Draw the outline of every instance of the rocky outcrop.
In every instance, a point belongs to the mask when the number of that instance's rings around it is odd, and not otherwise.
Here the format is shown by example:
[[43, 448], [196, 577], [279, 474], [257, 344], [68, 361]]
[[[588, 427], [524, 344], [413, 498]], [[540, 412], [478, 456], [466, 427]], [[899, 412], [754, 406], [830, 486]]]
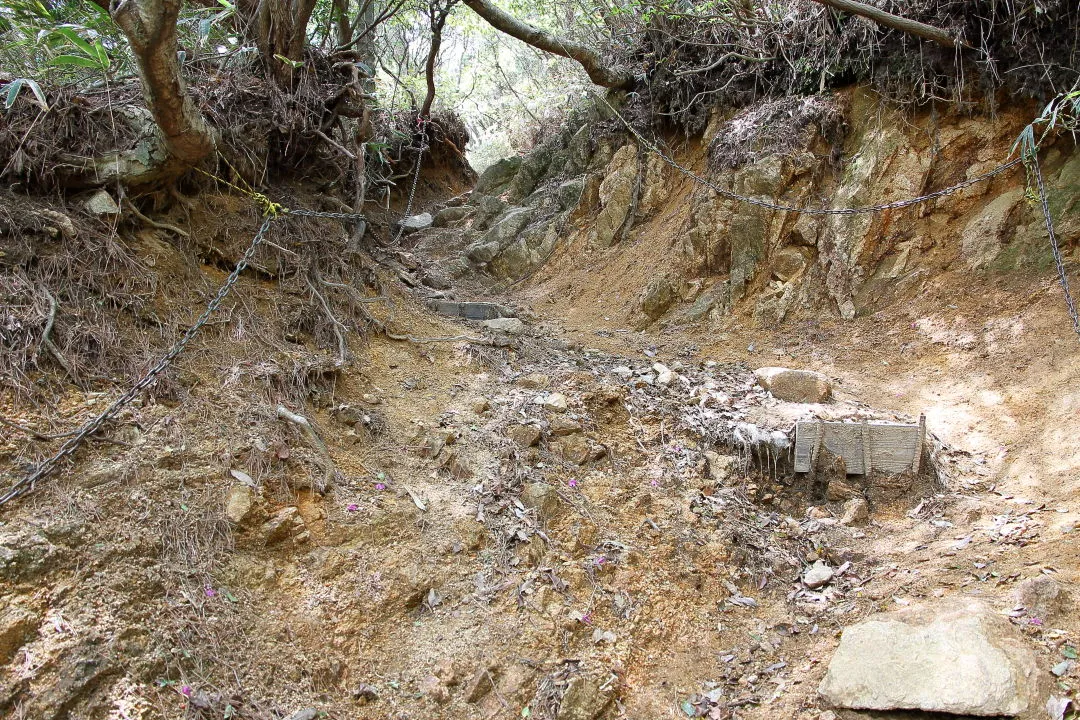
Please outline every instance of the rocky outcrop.
[[1021, 634], [1004, 618], [979, 601], [961, 599], [938, 606], [919, 606], [895, 613], [876, 615], [845, 629], [819, 690], [823, 698], [836, 707], [871, 710], [916, 710], [978, 716], [1018, 716], [1040, 706], [1040, 676], [1035, 657]]
[[[715, 321], [736, 310], [748, 311], [757, 325], [769, 326], [784, 322], [797, 309], [810, 308], [847, 319], [879, 309], [898, 288], [912, 287], [944, 269], [1004, 270], [1048, 266], [1049, 250], [1038, 209], [1024, 201], [1022, 173], [1013, 172], [916, 206], [867, 213], [811, 216], [729, 200], [685, 179], [662, 159], [607, 123], [596, 110], [573, 117], [564, 129], [524, 157], [507, 159], [487, 168], [467, 204], [435, 212], [434, 226], [457, 229], [462, 240], [448, 242], [435, 228], [418, 232], [422, 244], [444, 248], [445, 269], [453, 277], [473, 271], [504, 279], [520, 279], [547, 260], [560, 242], [600, 254], [622, 243], [664, 236], [670, 243], [662, 269], [643, 284], [629, 319], [639, 328], [655, 322], [692, 324]], [[781, 151], [759, 146], [737, 163], [703, 162], [693, 150], [676, 158], [718, 187], [752, 198], [797, 207], [853, 208], [915, 197], [988, 172], [1006, 159], [1017, 133], [1031, 119], [1021, 112], [1004, 111], [993, 119], [955, 115], [906, 117], [862, 87], [820, 101], [833, 104], [846, 125], [846, 134], [820, 133], [811, 126]], [[1067, 252], [1080, 241], [1080, 213], [1075, 212], [1080, 190], [1080, 154], [1065, 145], [1047, 150], [1043, 162], [1053, 215]], [[754, 107], [735, 113], [718, 113], [702, 140], [711, 149], [730, 146], [731, 127], [752, 122]]]

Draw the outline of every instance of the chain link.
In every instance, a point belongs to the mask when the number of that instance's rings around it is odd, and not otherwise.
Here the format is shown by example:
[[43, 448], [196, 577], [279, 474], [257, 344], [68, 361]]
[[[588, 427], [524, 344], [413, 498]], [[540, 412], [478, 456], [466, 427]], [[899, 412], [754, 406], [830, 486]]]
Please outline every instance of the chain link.
[[1076, 334], [1080, 339], [1080, 314], [1070, 290], [1069, 282], [1059, 244], [1054, 227], [1047, 194], [1041, 169], [1036, 152], [1030, 152], [1029, 157], [1029, 166], [1035, 176], [1039, 198], [1056, 265], [1059, 280], [1070, 317]]
[[268, 215], [264, 219], [252, 242], [241, 258], [232, 272], [196, 321], [167, 353], [144, 376], [100, 414], [82, 426], [55, 454], [38, 465], [31, 473], [0, 495], [0, 506], [32, 490], [36, 482], [54, 473], [64, 459], [74, 453], [83, 442], [106, 422], [113, 418], [143, 390], [153, 384], [157, 378], [185, 348], [206, 323], [232, 289], [244, 269], [248, 266], [274, 218]]

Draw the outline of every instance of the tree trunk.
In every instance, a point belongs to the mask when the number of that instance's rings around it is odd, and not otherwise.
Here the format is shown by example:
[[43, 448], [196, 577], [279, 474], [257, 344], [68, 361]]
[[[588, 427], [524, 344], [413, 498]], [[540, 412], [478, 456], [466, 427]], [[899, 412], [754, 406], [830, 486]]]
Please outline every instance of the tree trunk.
[[301, 61], [307, 33], [307, 26], [317, 0], [245, 0], [237, 4], [238, 11], [247, 20], [249, 37], [255, 44], [266, 67], [280, 85], [287, 87], [292, 84], [295, 74], [294, 66], [274, 56], [280, 56], [293, 61]]
[[419, 113], [420, 117], [425, 119], [429, 118], [431, 109], [436, 93], [434, 75], [437, 56], [441, 46], [442, 32], [449, 13], [455, 1], [450, 0], [444, 8], [434, 7], [430, 8], [431, 33], [432, 31], [431, 43], [425, 66], [425, 71], [427, 90], [424, 102]]
[[876, 7], [854, 0], [814, 0], [819, 3], [839, 10], [867, 18], [879, 24], [902, 32], [929, 40], [950, 48], [962, 47], [971, 48], [968, 43], [942, 29], [888, 13]]
[[338, 47], [343, 47], [352, 42], [354, 29], [349, 16], [350, 11], [349, 0], [332, 0], [331, 15], [332, 22], [334, 23], [335, 37], [335, 42]]
[[601, 86], [615, 88], [630, 88], [633, 83], [633, 78], [629, 73], [617, 71], [605, 66], [599, 55], [589, 48], [576, 42], [553, 35], [530, 24], [519, 20], [506, 13], [487, 0], [462, 0], [465, 4], [495, 28], [541, 50], [575, 60], [585, 69], [593, 83]]
[[216, 146], [215, 134], [184, 89], [177, 55], [176, 24], [182, 0], [123, 0], [110, 12], [111, 16], [127, 37], [136, 59], [145, 100], [156, 127], [148, 141], [134, 151], [82, 163], [77, 170], [75, 181], [83, 180], [90, 185], [117, 180], [130, 184], [140, 184], [170, 179], [180, 174], [212, 153]]

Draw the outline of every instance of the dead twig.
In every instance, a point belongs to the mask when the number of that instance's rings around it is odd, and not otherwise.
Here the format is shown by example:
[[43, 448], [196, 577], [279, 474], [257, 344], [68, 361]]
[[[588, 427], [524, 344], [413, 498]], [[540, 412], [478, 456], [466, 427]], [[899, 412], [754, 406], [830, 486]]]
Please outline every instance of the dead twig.
[[59, 303], [46, 287], [42, 285], [42, 290], [46, 297], [50, 303], [50, 310], [46, 326], [42, 334], [41, 342], [46, 348], [57, 362], [73, 380], [77, 382], [77, 376], [70, 364], [50, 338], [51, 333], [54, 325]]
[[328, 303], [323, 295], [316, 289], [315, 284], [308, 280], [308, 284], [309, 288], [313, 294], [320, 302], [327, 316], [330, 320], [338, 343], [339, 360], [342, 364], [348, 359], [348, 346], [342, 331], [348, 332], [348, 328], [335, 317]]
[[317, 433], [309, 420], [305, 417], [292, 412], [283, 406], [278, 406], [276, 410], [277, 417], [290, 423], [300, 428], [322, 458], [324, 465], [324, 474], [322, 479], [316, 486], [316, 491], [320, 494], [324, 494], [331, 484], [336, 473], [335, 467], [326, 444]]

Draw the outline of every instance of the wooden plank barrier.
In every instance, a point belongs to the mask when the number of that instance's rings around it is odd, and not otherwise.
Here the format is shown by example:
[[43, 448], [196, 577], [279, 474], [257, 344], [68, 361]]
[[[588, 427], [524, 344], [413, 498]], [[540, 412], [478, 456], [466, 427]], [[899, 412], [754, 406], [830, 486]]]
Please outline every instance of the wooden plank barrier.
[[820, 460], [821, 448], [844, 460], [847, 474], [864, 475], [876, 471], [895, 474], [910, 470], [917, 473], [920, 467], [922, 450], [925, 439], [925, 418], [921, 416], [918, 424], [908, 424], [877, 422], [842, 422], [808, 421], [798, 422], [796, 426], [795, 472], [810, 472]]

